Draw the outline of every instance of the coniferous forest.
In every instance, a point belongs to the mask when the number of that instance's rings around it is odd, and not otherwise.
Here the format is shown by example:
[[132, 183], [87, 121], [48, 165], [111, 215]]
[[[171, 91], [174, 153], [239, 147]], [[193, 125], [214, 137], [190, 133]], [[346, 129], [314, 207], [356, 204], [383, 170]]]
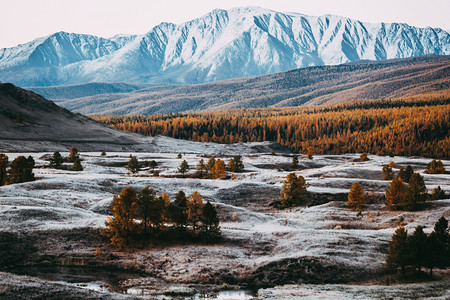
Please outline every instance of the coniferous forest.
[[450, 94], [443, 92], [401, 99], [368, 101], [329, 106], [274, 108], [238, 109], [214, 112], [143, 116], [92, 116], [97, 120], [119, 129], [151, 136], [163, 135], [179, 139], [186, 139], [194, 141], [224, 143], [274, 141], [296, 152], [305, 153], [311, 146], [316, 154], [334, 154], [364, 152], [380, 155], [413, 155], [440, 158], [450, 158], [450, 137], [449, 133], [450, 115]]

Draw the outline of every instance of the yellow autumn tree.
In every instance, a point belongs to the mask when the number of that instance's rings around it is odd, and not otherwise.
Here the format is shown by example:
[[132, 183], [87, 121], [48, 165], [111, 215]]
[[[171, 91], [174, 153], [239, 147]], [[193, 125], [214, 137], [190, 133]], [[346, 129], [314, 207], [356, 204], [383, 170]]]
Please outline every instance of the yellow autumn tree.
[[188, 198], [187, 205], [187, 209], [188, 221], [192, 226], [193, 231], [194, 235], [198, 226], [198, 222], [199, 222], [202, 215], [203, 203], [203, 198], [201, 194], [197, 192], [193, 192]]
[[386, 205], [389, 209], [394, 210], [400, 209], [400, 208], [404, 207], [407, 201], [409, 194], [408, 189], [401, 179], [402, 178], [397, 178], [391, 181], [391, 183], [387, 190], [385, 195], [386, 199]]
[[131, 187], [125, 187], [119, 195], [114, 196], [112, 206], [112, 217], [108, 217], [105, 223], [106, 227], [105, 233], [110, 239], [112, 244], [120, 247], [121, 248], [125, 245], [129, 245], [131, 235], [134, 229], [134, 211], [133, 207], [136, 202], [137, 198], [137, 194], [135, 189]]
[[347, 206], [352, 208], [355, 210], [360, 210], [363, 205], [364, 205], [365, 201], [365, 195], [364, 191], [358, 183], [359, 182], [354, 182], [348, 194], [348, 200], [346, 203]]
[[226, 174], [226, 170], [225, 163], [223, 160], [219, 159], [217, 159], [214, 165], [213, 178], [217, 179], [221, 179], [225, 178]]

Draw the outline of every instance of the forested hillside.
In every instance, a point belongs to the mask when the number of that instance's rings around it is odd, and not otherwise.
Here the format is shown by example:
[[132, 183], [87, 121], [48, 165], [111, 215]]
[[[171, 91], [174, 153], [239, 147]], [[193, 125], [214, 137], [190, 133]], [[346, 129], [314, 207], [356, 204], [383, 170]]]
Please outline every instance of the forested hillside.
[[162, 135], [195, 141], [225, 143], [271, 141], [276, 141], [296, 152], [305, 153], [310, 146], [316, 154], [337, 154], [353, 152], [365, 152], [383, 155], [415, 155], [444, 158], [450, 158], [450, 137], [449, 133], [450, 115], [450, 93], [446, 91], [392, 100], [381, 100], [349, 103], [344, 105], [305, 107], [240, 109], [203, 113], [138, 116], [93, 116], [97, 120], [119, 129], [152, 136]]

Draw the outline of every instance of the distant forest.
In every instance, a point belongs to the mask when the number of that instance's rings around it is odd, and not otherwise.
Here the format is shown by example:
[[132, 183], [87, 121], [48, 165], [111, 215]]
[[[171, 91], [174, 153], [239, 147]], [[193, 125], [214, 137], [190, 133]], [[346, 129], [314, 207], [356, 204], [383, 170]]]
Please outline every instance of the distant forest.
[[175, 138], [203, 142], [227, 143], [273, 141], [288, 147], [295, 152], [306, 153], [309, 146], [313, 148], [315, 154], [370, 153], [380, 155], [412, 155], [439, 158], [450, 158], [450, 91], [445, 91], [397, 99], [354, 102], [339, 105], [306, 107], [238, 109], [214, 112], [160, 115], [114, 116], [91, 116], [95, 119], [118, 129], [152, 136], [163, 135]]

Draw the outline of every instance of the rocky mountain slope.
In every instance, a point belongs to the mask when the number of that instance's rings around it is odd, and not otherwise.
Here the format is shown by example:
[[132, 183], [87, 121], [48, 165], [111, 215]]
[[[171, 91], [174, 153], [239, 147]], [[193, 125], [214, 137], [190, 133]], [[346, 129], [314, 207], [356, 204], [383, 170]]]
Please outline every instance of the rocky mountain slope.
[[113, 148], [129, 147], [138, 143], [137, 136], [112, 129], [79, 114], [75, 114], [32, 92], [17, 87], [11, 84], [0, 84], [0, 151], [47, 149], [66, 149], [76, 145], [82, 149]]
[[232, 78], [255, 76], [311, 66], [333, 65], [362, 60], [381, 60], [419, 56], [430, 54], [450, 55], [450, 33], [438, 28], [419, 28], [399, 23], [384, 23], [372, 24], [337, 16], [327, 15], [316, 17], [295, 13], [283, 13], [255, 7], [246, 7], [227, 10], [215, 10], [197, 19], [177, 25], [170, 23], [161, 23], [142, 36], [122, 35], [108, 39], [62, 32], [11, 48], [0, 49], [0, 81], [11, 82], [21, 86], [43, 86], [97, 82], [201, 83]]
[[[223, 109], [257, 107], [279, 107], [333, 103], [363, 99], [398, 98], [434, 92], [444, 93], [450, 89], [450, 56], [427, 56], [423, 57], [383, 62], [375, 62], [306, 68], [251, 78], [234, 79], [197, 85], [173, 85], [151, 86], [138, 90], [133, 85], [111, 84], [105, 93], [100, 91], [104, 84], [94, 84], [58, 87], [37, 87], [31, 89], [54, 100], [60, 105], [68, 109], [85, 114], [145, 114], [219, 110]], [[71, 96], [89, 91], [89, 96], [75, 98]], [[113, 92], [128, 89], [132, 92]], [[99, 94], [94, 94], [97, 89]]]
[[199, 151], [198, 149], [212, 153], [225, 149], [230, 153], [249, 153], [270, 152], [275, 149], [282, 150], [279, 144], [268, 142], [244, 144], [222, 145], [211, 143], [200, 143], [178, 140], [166, 137], [149, 137], [117, 130], [97, 122], [80, 114], [75, 114], [58, 106], [54, 103], [30, 91], [19, 88], [11, 84], [0, 84], [0, 153], [5, 152], [68, 151], [73, 145], [81, 151], [150, 151], [157, 152], [164, 151], [168, 153], [189, 153]]

